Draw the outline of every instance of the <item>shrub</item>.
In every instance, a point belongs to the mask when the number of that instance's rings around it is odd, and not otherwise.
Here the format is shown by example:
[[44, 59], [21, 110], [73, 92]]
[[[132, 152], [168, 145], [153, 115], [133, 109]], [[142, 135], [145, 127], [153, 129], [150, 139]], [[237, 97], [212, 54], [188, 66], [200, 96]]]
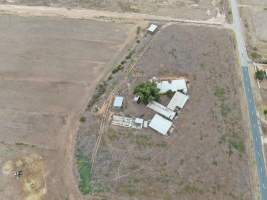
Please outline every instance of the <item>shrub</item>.
[[141, 84], [137, 86], [136, 87], [134, 90], [134, 94], [139, 96], [140, 98], [140, 102], [146, 105], [147, 104], [152, 101], [159, 101], [160, 96], [159, 91], [161, 91], [157, 88], [156, 83], [148, 81], [146, 82]]
[[251, 53], [251, 55], [252, 59], [257, 60], [261, 59], [262, 57], [260, 54], [255, 51]]
[[266, 78], [266, 76], [265, 71], [261, 70], [257, 70], [255, 73], [255, 78], [259, 80], [264, 80], [262, 79]]
[[86, 119], [83, 115], [80, 119], [80, 122], [85, 122], [86, 120]]

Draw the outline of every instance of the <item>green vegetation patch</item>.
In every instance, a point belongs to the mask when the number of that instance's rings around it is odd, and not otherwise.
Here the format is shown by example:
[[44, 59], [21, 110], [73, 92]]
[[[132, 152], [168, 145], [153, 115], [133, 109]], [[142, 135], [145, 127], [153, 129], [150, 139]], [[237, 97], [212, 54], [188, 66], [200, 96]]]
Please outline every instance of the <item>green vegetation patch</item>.
[[255, 73], [255, 78], [259, 80], [264, 80], [266, 78], [266, 74], [264, 70], [257, 70]]
[[218, 87], [217, 86], [214, 94], [216, 97], [223, 99], [221, 98], [224, 98], [225, 92], [224, 88]]
[[198, 193], [202, 194], [203, 192], [203, 190], [198, 187], [197, 186], [188, 184], [188, 185], [185, 186], [182, 190], [182, 192], [190, 194], [197, 193]]
[[157, 87], [156, 83], [154, 82], [147, 81], [147, 82], [142, 83], [135, 87], [134, 92], [134, 94], [139, 96], [140, 98], [140, 102], [146, 105], [147, 104], [152, 101], [159, 101], [160, 97], [160, 91]]
[[240, 155], [244, 153], [245, 151], [245, 145], [243, 141], [244, 140], [242, 140], [239, 138], [229, 138], [228, 141], [230, 146], [240, 153]]
[[79, 151], [78, 151], [77, 155], [76, 155], [78, 171], [79, 173], [79, 187], [80, 191], [84, 194], [91, 194], [93, 190], [93, 187], [91, 181], [92, 174], [91, 173], [91, 164], [88, 158], [83, 154]]
[[250, 54], [252, 59], [254, 60], [258, 60], [262, 58], [262, 54], [261, 56], [258, 52], [254, 51]]

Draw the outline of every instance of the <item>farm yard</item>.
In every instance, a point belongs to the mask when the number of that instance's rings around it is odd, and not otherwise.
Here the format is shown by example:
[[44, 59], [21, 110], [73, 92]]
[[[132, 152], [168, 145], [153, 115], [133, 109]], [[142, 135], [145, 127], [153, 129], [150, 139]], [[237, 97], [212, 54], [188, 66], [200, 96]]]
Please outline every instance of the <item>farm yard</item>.
[[[1, 55], [0, 60], [0, 89], [0, 150], [1, 154], [0, 159], [1, 172], [0, 193], [1, 199], [12, 200], [25, 199], [29, 200], [38, 199], [57, 199], [65, 199], [70, 198], [79, 199], [79, 193], [73, 173], [73, 138], [79, 123], [80, 113], [85, 109], [97, 83], [107, 72], [111, 70], [118, 56], [130, 45], [136, 34], [136, 28], [134, 24], [103, 22], [88, 20], [65, 19], [56, 17], [20, 17], [9, 15], [1, 15], [0, 20], [0, 40], [1, 46], [0, 51]], [[14, 177], [15, 170], [22, 170], [23, 174], [19, 180]]]
[[[162, 26], [154, 36], [146, 35], [131, 55], [130, 71], [127, 67], [117, 71], [112, 77], [122, 77], [111, 83], [115, 89], [109, 89], [111, 94], [105, 93], [96, 104], [86, 111], [83, 115], [82, 122], [78, 132], [76, 151], [79, 185], [81, 191], [85, 194], [89, 194], [104, 199], [177, 199], [177, 195], [181, 199], [222, 199], [226, 200], [239, 199], [250, 200], [253, 196], [247, 149], [248, 144], [247, 133], [248, 127], [242, 109], [242, 85], [236, 62], [232, 33], [221, 29], [186, 25], [168, 24]], [[124, 115], [128, 117], [140, 117], [146, 120], [151, 120], [154, 113], [144, 105], [134, 102], [134, 89], [137, 85], [153, 78], [184, 77], [189, 81], [188, 90], [189, 100], [173, 122], [173, 127], [168, 136], [162, 136], [150, 128], [132, 129], [111, 125], [112, 115]], [[108, 106], [112, 103], [112, 98], [115, 94], [124, 97], [123, 107], [118, 110]], [[161, 96], [160, 104], [167, 105], [171, 98], [167, 96]], [[83, 162], [87, 163], [90, 168], [84, 169]], [[142, 43], [147, 43], [147, 48], [142, 49]], [[109, 84], [108, 80], [105, 84]]]

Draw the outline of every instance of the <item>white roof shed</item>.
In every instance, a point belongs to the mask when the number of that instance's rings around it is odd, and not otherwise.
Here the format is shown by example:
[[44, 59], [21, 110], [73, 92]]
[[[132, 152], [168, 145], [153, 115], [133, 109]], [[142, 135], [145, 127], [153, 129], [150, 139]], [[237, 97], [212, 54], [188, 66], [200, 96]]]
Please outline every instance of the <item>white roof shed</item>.
[[180, 109], [182, 109], [188, 100], [189, 98], [190, 97], [180, 92], [176, 92], [167, 106], [167, 108], [172, 109], [170, 110], [174, 110], [178, 107]]
[[150, 127], [156, 131], [163, 135], [167, 135], [168, 132], [172, 125], [172, 122], [164, 118], [157, 114], [155, 114], [150, 123], [149, 126]]
[[113, 103], [113, 107], [117, 108], [121, 108], [123, 104], [123, 97], [119, 96], [116, 96]]
[[187, 87], [186, 80], [184, 79], [176, 79], [178, 80], [162, 81], [158, 83], [157, 84], [157, 88], [161, 89], [160, 90], [160, 93], [165, 93], [170, 90], [174, 92], [178, 91], [179, 90], [185, 92], [183, 93], [187, 93]]
[[155, 101], [150, 102], [147, 106], [147, 107], [156, 112], [167, 118], [171, 120], [173, 120], [176, 115], [176, 113], [172, 110], [159, 103]]
[[158, 25], [152, 24], [148, 27], [147, 31], [152, 32], [150, 33], [154, 33], [158, 27]]

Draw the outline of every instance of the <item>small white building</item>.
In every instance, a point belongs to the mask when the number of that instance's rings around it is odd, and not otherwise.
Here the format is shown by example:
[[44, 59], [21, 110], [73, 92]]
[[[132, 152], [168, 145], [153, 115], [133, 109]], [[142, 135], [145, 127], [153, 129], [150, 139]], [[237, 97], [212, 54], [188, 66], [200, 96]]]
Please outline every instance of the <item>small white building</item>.
[[173, 120], [176, 115], [176, 113], [172, 110], [159, 103], [155, 101], [150, 102], [147, 106], [147, 107], [163, 116], [171, 120]]
[[153, 33], [158, 29], [158, 25], [152, 24], [150, 24], [150, 25], [147, 29], [148, 32]]
[[144, 119], [140, 118], [135, 118], [134, 122], [136, 126], [137, 127], [141, 129], [142, 127], [143, 129]]
[[123, 99], [125, 99], [121, 96], [116, 96], [113, 103], [113, 107], [117, 109], [118, 109], [122, 108], [123, 104]]
[[164, 118], [157, 114], [155, 114], [150, 123], [149, 126], [150, 127], [156, 131], [163, 135], [167, 135], [170, 128], [171, 128], [172, 124], [172, 122]]
[[180, 92], [176, 92], [167, 106], [168, 109], [169, 107], [169, 109], [174, 111], [177, 108], [182, 109], [188, 100], [189, 98], [190, 97]]
[[175, 79], [177, 80], [161, 81], [157, 83], [157, 88], [160, 89], [160, 93], [163, 94], [169, 91], [169, 90], [173, 92], [180, 91], [181, 91], [186, 94], [187, 92], [187, 84], [185, 79]]

